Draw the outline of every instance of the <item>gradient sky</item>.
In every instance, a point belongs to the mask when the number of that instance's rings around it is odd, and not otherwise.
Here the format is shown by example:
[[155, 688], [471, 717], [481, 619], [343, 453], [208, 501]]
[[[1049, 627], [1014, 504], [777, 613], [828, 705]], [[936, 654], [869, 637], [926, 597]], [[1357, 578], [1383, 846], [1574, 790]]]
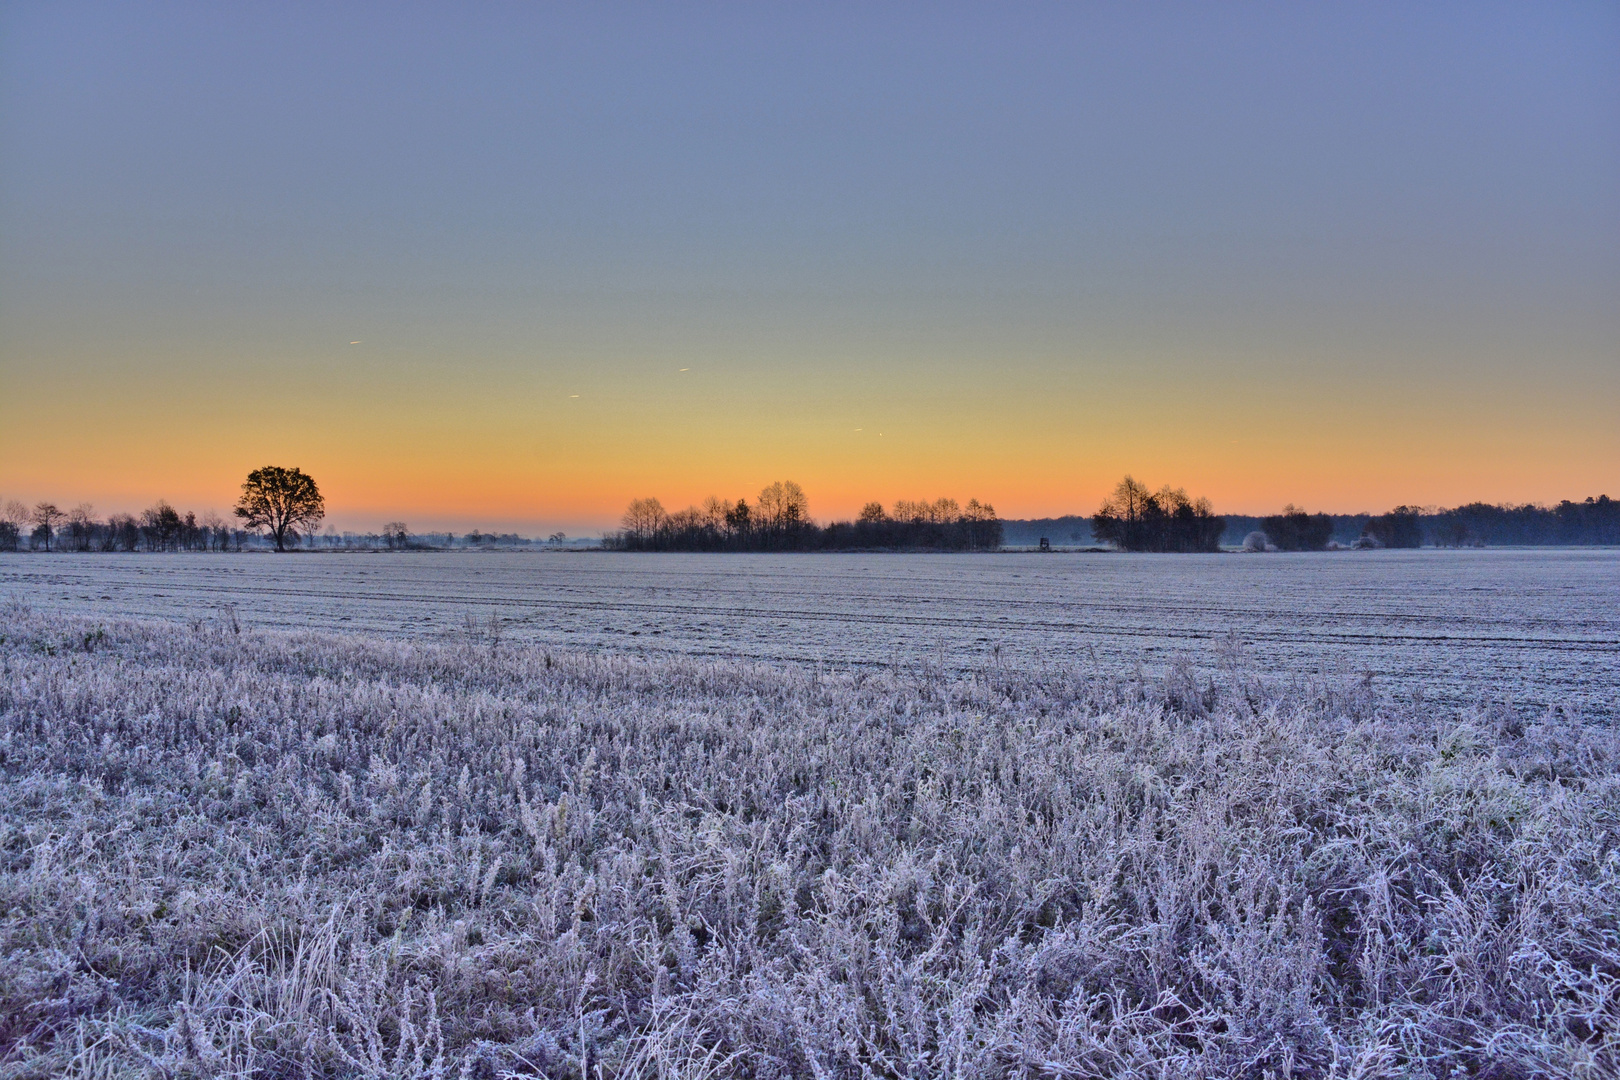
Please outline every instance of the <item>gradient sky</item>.
[[1291, 500], [1315, 511], [1620, 494], [1620, 4], [480, 5], [14, 3], [0, 7], [0, 498], [227, 510], [247, 469], [267, 463], [302, 466], [320, 481], [339, 529], [403, 517], [413, 525], [594, 532], [643, 493], [672, 506], [796, 478], [823, 520], [874, 499], [978, 496], [1009, 518], [1090, 511], [1121, 473], [1181, 485], [1232, 512], [1268, 512]]

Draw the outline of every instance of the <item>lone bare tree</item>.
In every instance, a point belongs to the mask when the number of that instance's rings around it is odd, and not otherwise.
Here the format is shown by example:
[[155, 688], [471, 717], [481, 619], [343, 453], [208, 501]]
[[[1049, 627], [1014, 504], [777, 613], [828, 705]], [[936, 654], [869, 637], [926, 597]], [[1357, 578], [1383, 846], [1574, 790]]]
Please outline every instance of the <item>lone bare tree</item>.
[[63, 519], [63, 514], [56, 505], [48, 502], [40, 502], [33, 508], [31, 519], [42, 531], [47, 553], [51, 550], [51, 544], [56, 524]]
[[13, 499], [0, 506], [0, 550], [16, 550], [25, 526], [29, 520], [29, 509], [22, 503]]
[[266, 466], [249, 473], [234, 513], [249, 527], [268, 530], [278, 552], [286, 551], [285, 542], [290, 537], [296, 544], [299, 530], [314, 528], [324, 516], [324, 501], [313, 478], [296, 468]]

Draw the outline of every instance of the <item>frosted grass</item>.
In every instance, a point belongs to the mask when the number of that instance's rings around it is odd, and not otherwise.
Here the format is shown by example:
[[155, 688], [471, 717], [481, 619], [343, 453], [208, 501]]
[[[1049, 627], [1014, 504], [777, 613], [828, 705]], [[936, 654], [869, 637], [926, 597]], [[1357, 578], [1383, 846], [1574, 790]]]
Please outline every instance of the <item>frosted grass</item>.
[[1235, 649], [1222, 667], [1175, 664], [1141, 680], [1075, 667], [909, 665], [847, 669], [562, 651], [468, 628], [454, 641], [240, 629], [220, 618], [186, 624], [87, 619], [10, 607], [0, 650], [0, 1076], [487, 1077], [1610, 1077], [1620, 1064], [1620, 737], [1576, 709], [1442, 708], [1397, 700], [1360, 680], [1262, 679]]
[[991, 663], [1030, 670], [1084, 665], [1108, 675], [1162, 674], [1179, 659], [1214, 667], [1236, 647], [1249, 670], [1278, 679], [1363, 679], [1399, 697], [1452, 705], [1510, 703], [1532, 714], [1551, 705], [1614, 714], [1620, 691], [1620, 549], [1542, 549], [1201, 556], [1061, 555], [651, 555], [575, 553], [294, 556], [0, 556], [0, 590], [41, 610], [178, 619], [209, 618], [228, 605], [247, 626], [347, 630], [444, 640], [461, 632], [467, 620], [499, 619], [506, 638], [570, 649], [849, 666], [925, 662], [964, 671]]

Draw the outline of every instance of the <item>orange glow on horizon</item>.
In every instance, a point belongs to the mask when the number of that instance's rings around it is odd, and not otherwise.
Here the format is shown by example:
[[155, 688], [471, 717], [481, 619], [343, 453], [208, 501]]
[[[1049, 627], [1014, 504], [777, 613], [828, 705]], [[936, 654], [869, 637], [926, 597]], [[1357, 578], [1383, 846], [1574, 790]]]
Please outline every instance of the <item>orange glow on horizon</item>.
[[1541, 439], [1532, 453], [1480, 443], [1456, 453], [1457, 435], [1446, 431], [1381, 449], [1331, 439], [1288, 453], [1286, 431], [1274, 439], [1218, 440], [1204, 431], [1177, 438], [1150, 430], [1127, 440], [1111, 429], [1076, 435], [1007, 422], [1006, 430], [972, 443], [898, 422], [878, 440], [848, 441], [843, 431], [816, 446], [802, 436], [772, 440], [757, 432], [758, 450], [734, 450], [710, 433], [650, 430], [637, 440], [619, 432], [551, 448], [466, 437], [442, 452], [429, 443], [401, 444], [371, 424], [344, 434], [308, 430], [286, 440], [238, 433], [236, 446], [223, 424], [196, 424], [184, 439], [150, 445], [121, 432], [64, 439], [12, 417], [4, 429], [0, 498], [94, 503], [100, 513], [138, 510], [163, 497], [179, 508], [228, 514], [248, 469], [270, 463], [301, 466], [321, 483], [333, 527], [366, 530], [400, 518], [421, 529], [502, 529], [537, 535], [560, 528], [579, 536], [615, 526], [629, 499], [652, 495], [673, 511], [709, 496], [754, 501], [760, 488], [777, 479], [794, 479], [806, 489], [817, 521], [852, 518], [867, 501], [946, 497], [990, 501], [1004, 519], [1089, 514], [1126, 472], [1154, 488], [1168, 483], [1211, 499], [1219, 512], [1264, 514], [1288, 502], [1334, 513], [1379, 512], [1395, 504], [1454, 505], [1469, 501], [1542, 502], [1620, 492], [1611, 435], [1608, 455], [1580, 451], [1593, 440], [1576, 429]]

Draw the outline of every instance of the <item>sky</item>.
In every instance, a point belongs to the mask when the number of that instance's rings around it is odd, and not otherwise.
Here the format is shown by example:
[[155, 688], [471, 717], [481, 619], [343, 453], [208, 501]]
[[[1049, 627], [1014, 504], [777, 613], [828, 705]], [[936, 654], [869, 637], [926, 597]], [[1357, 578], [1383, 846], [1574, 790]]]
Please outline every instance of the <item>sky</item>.
[[1270, 513], [1287, 502], [1334, 512], [1620, 493], [1620, 4], [1518, 4], [150, 4], [11, 1], [0, 7], [0, 497], [134, 511], [162, 497], [183, 509], [228, 511], [249, 468], [300, 466], [322, 485], [333, 526], [589, 532], [612, 526], [630, 498], [655, 494], [670, 508], [796, 479], [822, 521], [902, 498], [979, 497], [1008, 518], [1090, 512], [1122, 474], [1206, 496], [1228, 513]]

